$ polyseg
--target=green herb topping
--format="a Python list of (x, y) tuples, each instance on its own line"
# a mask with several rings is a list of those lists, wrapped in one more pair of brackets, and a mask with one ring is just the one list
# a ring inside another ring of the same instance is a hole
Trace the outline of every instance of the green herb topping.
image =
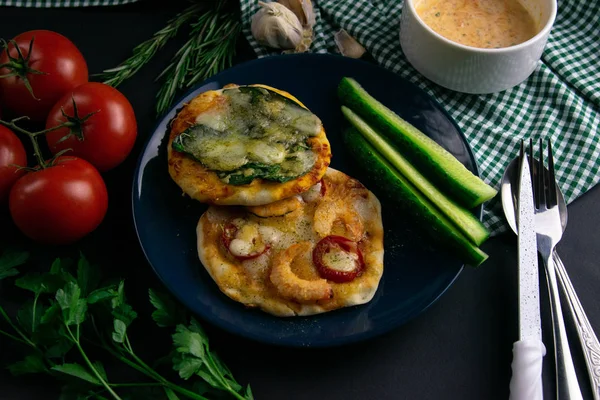
[(319, 118), (306, 109), (276, 92), (257, 87), (241, 87), (223, 90), (223, 96), (227, 99), (222, 107), (200, 114), (196, 120), (196, 124), (179, 135), (173, 142), (173, 149), (188, 154), (210, 170), (215, 171), (223, 182), (235, 185), (247, 184), (258, 178), (272, 181), (283, 182), (291, 180), (306, 173), (313, 167), (316, 160), (315, 154), (307, 143), (308, 138), (318, 135), (323, 127)]

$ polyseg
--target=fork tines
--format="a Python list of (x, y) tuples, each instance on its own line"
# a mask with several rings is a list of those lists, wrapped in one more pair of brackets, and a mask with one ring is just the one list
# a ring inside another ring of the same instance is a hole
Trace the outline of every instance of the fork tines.
[(540, 137), (539, 141), (538, 160), (533, 157), (533, 142), (530, 138), (529, 150), (529, 154), (531, 166), (531, 173), (533, 185), (533, 191), (536, 209), (544, 206), (548, 208), (552, 208), (558, 204), (557, 186), (551, 141), (548, 138), (548, 147), (547, 151), (548, 165), (548, 170), (544, 166), (544, 156), (543, 141)]
[(557, 185), (557, 181), (556, 181), (554, 164), (552, 147), (550, 139), (548, 139), (548, 175), (549, 173), (548, 180), (548, 195), (549, 199), (548, 202), (553, 206), (558, 205)]

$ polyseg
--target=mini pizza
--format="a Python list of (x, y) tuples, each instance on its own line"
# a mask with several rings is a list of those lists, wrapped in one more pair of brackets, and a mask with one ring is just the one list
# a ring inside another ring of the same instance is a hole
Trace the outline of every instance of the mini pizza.
[(289, 93), (262, 85), (239, 86), (228, 85), (222, 89), (204, 92), (196, 97), (179, 112), (170, 127), (168, 147), (168, 166), (171, 177), (187, 195), (202, 202), (221, 205), (265, 205), (304, 192), (317, 183), (324, 174), (330, 162), (331, 155), (330, 146), (320, 119)]
[(222, 292), (232, 299), (250, 307), (256, 307), (277, 316), (311, 315), (369, 302), (376, 292), (383, 270), (383, 232), (380, 203), (376, 197), (358, 181), (336, 170), (329, 168), (321, 181), (302, 194), (262, 206), (231, 207), (211, 206), (201, 217), (197, 226), (197, 247), (200, 260)]

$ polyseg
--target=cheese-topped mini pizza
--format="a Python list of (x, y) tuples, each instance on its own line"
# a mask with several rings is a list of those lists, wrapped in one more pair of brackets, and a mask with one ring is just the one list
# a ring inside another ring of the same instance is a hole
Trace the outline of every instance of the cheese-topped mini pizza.
[(369, 302), (376, 292), (383, 270), (383, 232), (380, 203), (376, 197), (358, 181), (330, 167), (321, 181), (303, 194), (262, 206), (233, 207), (211, 206), (201, 217), (197, 226), (198, 252), (200, 260), (224, 294), (250, 307), (257, 307), (276, 316), (310, 315)]
[(199, 201), (222, 205), (260, 205), (269, 203), (304, 192), (319, 181), (328, 167), (331, 156), (330, 146), (319, 118), (311, 112), (297, 99), (286, 92), (262, 85), (239, 86), (229, 85), (220, 90), (207, 91), (197, 96), (181, 110), (171, 124), (168, 147), (168, 163), (170, 175), (186, 194)]

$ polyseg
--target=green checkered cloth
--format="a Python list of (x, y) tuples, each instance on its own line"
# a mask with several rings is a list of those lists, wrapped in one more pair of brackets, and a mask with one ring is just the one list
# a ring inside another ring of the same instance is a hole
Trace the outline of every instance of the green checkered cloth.
[(0, 0), (0, 6), (28, 7), (31, 8), (50, 8), (73, 7), (109, 6), (121, 5), (135, 2), (139, 0)]
[[(337, 52), (333, 35), (342, 27), (363, 44), (380, 65), (395, 72), (424, 90), (441, 103), (461, 127), (474, 151), (484, 180), (498, 188), (504, 169), (515, 155), (520, 139), (547, 137), (552, 139), (559, 184), (569, 203), (587, 191), (600, 180), (600, 1), (559, 0), (558, 15), (542, 59), (534, 73), (524, 82), (516, 87), (501, 93), (482, 95), (463, 94), (445, 89), (425, 79), (411, 66), (403, 55), (399, 41), (399, 28), (402, 5), (401, 0), (318, 0), (317, 22), (311, 51), (319, 53)], [(259, 8), (257, 0), (241, 0), (241, 10), (245, 35), (259, 57), (277, 54), (257, 44), (250, 33), (250, 18)], [(498, 196), (486, 205), (483, 222), (494, 234), (507, 230)]]

